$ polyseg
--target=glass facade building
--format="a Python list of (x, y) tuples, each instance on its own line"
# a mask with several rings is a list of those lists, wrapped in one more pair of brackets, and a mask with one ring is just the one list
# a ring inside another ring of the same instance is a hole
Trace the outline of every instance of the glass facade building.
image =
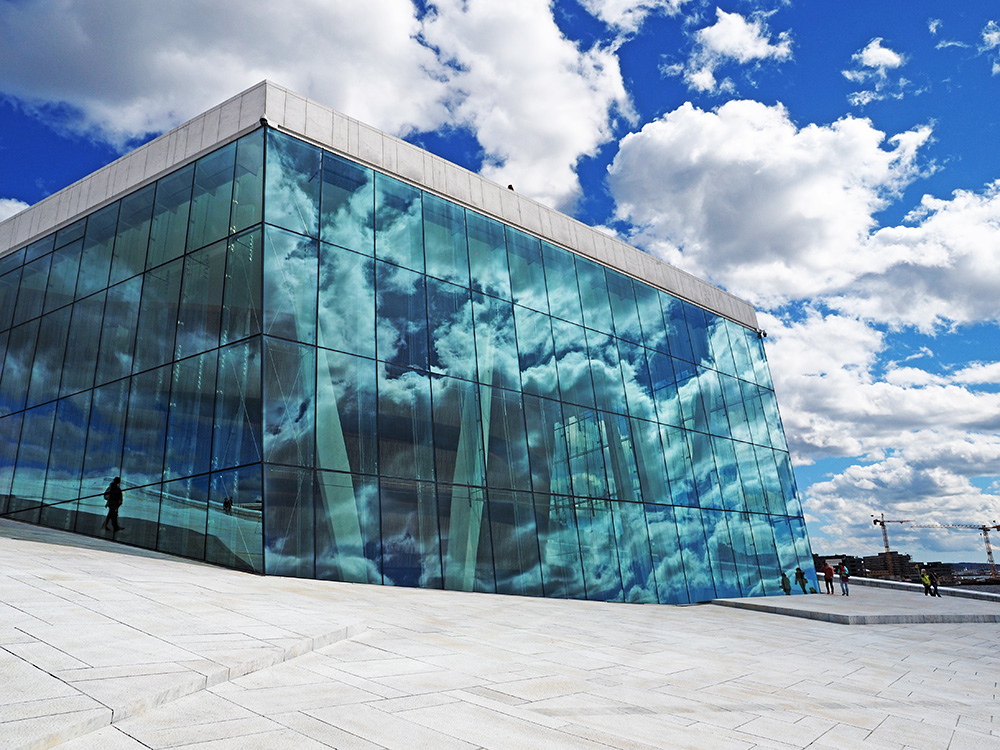
[(125, 492), (117, 541), (255, 572), (356, 582), (610, 601), (678, 603), (781, 593), (780, 576), (800, 566), (814, 579), (811, 552), (762, 344), (755, 330), (447, 197), (263, 124), (0, 257), (0, 509), (7, 517), (90, 535), (104, 535), (106, 485), (120, 474)]

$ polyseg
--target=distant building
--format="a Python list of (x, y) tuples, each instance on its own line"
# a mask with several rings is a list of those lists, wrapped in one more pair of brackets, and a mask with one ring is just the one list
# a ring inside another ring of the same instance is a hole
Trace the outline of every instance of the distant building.
[(532, 200), (266, 81), (0, 224), (0, 514), (88, 535), (102, 535), (105, 486), (119, 474), (126, 490), (118, 541), (256, 572), (343, 581), (614, 601), (677, 603), (781, 593), (779, 576), (801, 566), (812, 576), (811, 551), (755, 313), (749, 304)]

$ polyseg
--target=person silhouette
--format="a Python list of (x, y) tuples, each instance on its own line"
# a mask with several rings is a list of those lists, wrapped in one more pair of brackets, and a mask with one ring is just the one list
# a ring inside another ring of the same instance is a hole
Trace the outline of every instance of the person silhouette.
[(103, 530), (108, 531), (109, 522), (111, 524), (114, 532), (120, 531), (124, 528), (119, 524), (118, 517), (119, 510), (123, 502), (123, 496), (120, 484), (120, 477), (116, 476), (105, 491), (103, 496), (106, 501), (106, 506), (108, 510), (107, 516), (103, 525)]

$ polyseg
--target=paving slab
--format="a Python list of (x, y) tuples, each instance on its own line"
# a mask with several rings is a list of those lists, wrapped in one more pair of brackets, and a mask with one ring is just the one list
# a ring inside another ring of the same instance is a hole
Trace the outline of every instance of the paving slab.
[[(851, 597), (803, 595), (754, 601), (800, 614), (711, 605), (680, 607), (596, 603), (358, 585), (250, 575), (13, 522), (0, 522), (0, 676), (0, 747), (129, 750), (170, 747), (174, 750), (464, 748), (691, 748), (747, 750), (904, 750), (908, 748), (1000, 750), (1000, 628), (981, 617), (1000, 613), (998, 602), (954, 597), (931, 600), (911, 590), (852, 587)], [(906, 620), (928, 614), (963, 615), (962, 621)], [(100, 637), (104, 623), (122, 646), (117, 653)], [(868, 617), (865, 623), (833, 618)]]

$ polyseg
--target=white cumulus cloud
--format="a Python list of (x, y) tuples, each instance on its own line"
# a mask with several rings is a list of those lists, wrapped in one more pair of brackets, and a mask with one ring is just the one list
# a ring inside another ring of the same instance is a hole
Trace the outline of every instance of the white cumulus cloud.
[(18, 213), (28, 207), (27, 203), (16, 199), (0, 198), (0, 222)]
[(980, 49), (985, 52), (992, 53), (992, 74), (996, 75), (1000, 74), (1000, 25), (994, 20), (990, 20), (984, 29), (981, 36), (982, 42)]
[(580, 0), (582, 5), (590, 14), (599, 19), (609, 26), (614, 27), (624, 32), (633, 32), (639, 29), (647, 16), (658, 13), (673, 16), (679, 13), (686, 0)]
[(868, 43), (864, 48), (851, 56), (855, 67), (841, 72), (847, 79), (867, 88), (851, 93), (849, 99), (854, 106), (863, 106), (871, 102), (889, 98), (901, 99), (908, 82), (904, 77), (891, 75), (890, 72), (903, 66), (907, 60), (902, 54), (882, 45), (883, 39), (879, 36)]
[(718, 89), (730, 90), (735, 86), (729, 79), (719, 82), (716, 75), (717, 68), (728, 62), (736, 62), (744, 65), (768, 60), (785, 61), (792, 57), (792, 41), (788, 31), (782, 31), (773, 39), (767, 26), (765, 14), (757, 14), (749, 19), (738, 13), (729, 13), (717, 7), (715, 24), (700, 29), (694, 33), (695, 48), (686, 63), (669, 66), (664, 70), (669, 74), (682, 76), (688, 87), (696, 91), (711, 92)]
[(400, 135), (449, 127), (471, 129), (483, 149), (488, 173), (514, 182), (519, 191), (558, 206), (569, 206), (580, 191), (573, 167), (610, 137), (611, 119), (630, 108), (616, 58), (605, 48), (582, 49), (559, 33), (547, 0), (512, 0), (502, 5), (481, 1), (438, 0), (421, 14), (411, 0), (305, 0), (280, 7), (259, 0), (183, 0), (154, 4), (117, 0), (28, 0), (0, 4), (0, 92), (65, 128), (124, 147), (133, 139), (168, 129), (266, 77), (382, 129)]
[(931, 130), (923, 127), (888, 137), (865, 119), (846, 117), (828, 125), (796, 126), (783, 106), (733, 100), (710, 112), (686, 104), (624, 138), (609, 173), (610, 186), (617, 205), (617, 217), (634, 225), (632, 241), (671, 262), (717, 283), (757, 304), (774, 304), (838, 290), (864, 274), (878, 272), (896, 262), (888, 253), (873, 254), (865, 242), (876, 225), (872, 214), (882, 208), (919, 174), (918, 155)]

